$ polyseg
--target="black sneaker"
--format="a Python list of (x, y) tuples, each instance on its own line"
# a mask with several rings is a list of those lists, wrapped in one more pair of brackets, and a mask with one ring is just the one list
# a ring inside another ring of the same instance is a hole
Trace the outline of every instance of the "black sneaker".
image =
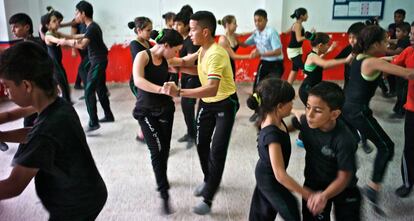
[(395, 194), (400, 197), (403, 198), (407, 197), (411, 192), (412, 188), (412, 186), (408, 187), (407, 187), (404, 185), (401, 186), (395, 190)]
[(188, 142), (187, 141), (186, 149), (191, 149), (195, 144), (195, 139), (191, 137), (190, 138)]
[(106, 116), (103, 118), (99, 119), (99, 122), (102, 123), (114, 122), (115, 120), (113, 116)]
[(8, 150), (9, 148), (7, 144), (3, 142), (0, 142), (0, 150), (3, 151), (3, 152)]
[(254, 113), (249, 119), (250, 122), (256, 122), (257, 118), (258, 118), (258, 114), (256, 113)]
[(379, 215), (385, 217), (386, 215), (386, 214), (380, 207), (378, 203), (378, 191), (377, 191), (372, 188), (368, 186), (364, 187), (362, 192), (367, 198), (370, 204), (372, 204), (373, 207), (375, 212)]
[(88, 132), (86, 133), (94, 131), (100, 128), (100, 124), (97, 124), (93, 125), (89, 125), (85, 128), (85, 132)]
[(403, 119), (404, 118), (404, 114), (403, 113), (399, 113), (395, 112), (389, 115), (390, 120), (391, 119)]
[(82, 85), (74, 85), (74, 89), (79, 90), (84, 89)]
[(397, 93), (395, 92), (388, 92), (384, 94), (384, 97), (387, 98), (392, 98), (397, 96)]
[(169, 215), (173, 213), (173, 212), (170, 205), (169, 199), (162, 199), (162, 208), (161, 213), (164, 215)]
[(182, 142), (188, 142), (192, 139), (190, 135), (189, 134), (185, 134), (185, 135), (177, 140), (177, 141), (181, 143)]
[(363, 143), (362, 141), (362, 147), (363, 151), (367, 154), (371, 153), (373, 151), (373, 147), (366, 142), (368, 141), (364, 141)]

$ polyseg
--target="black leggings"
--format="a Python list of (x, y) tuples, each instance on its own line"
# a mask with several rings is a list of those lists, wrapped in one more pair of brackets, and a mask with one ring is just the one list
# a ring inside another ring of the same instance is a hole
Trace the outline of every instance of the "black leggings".
[(236, 94), (233, 95), (222, 101), (211, 103), (207, 103), (200, 101), (196, 125), (197, 125), (197, 133), (196, 140), (198, 153), (202, 170), (204, 174), (204, 181), (206, 184), (202, 192), (202, 195), (205, 200), (212, 201), (214, 196), (218, 189), (222, 176), (225, 164), (226, 157), (236, 113), (239, 108), (238, 98)]
[(374, 168), (372, 178), (373, 183), (380, 183), (383, 179), (388, 162), (391, 160), (394, 154), (394, 143), (379, 124), (375, 118), (373, 117), (372, 112), (367, 105), (358, 104), (346, 102), (343, 108), (343, 115), (346, 121), (361, 133), (365, 137), (372, 142), (373, 142), (377, 149), (377, 153), (374, 164)]
[(414, 138), (413, 134), (414, 128), (414, 112), (408, 110), (406, 111), (405, 120), (404, 132), (405, 134), (405, 140), (403, 153), (401, 167), (401, 171), (403, 182), (406, 187), (410, 187), (413, 186), (414, 182)]
[[(323, 211), (318, 215), (314, 217), (307, 207), (307, 202), (302, 199), (302, 209), (303, 221), (330, 221), (331, 216), (330, 216), (332, 205), (333, 204), (335, 208), (335, 217), (336, 221), (360, 221), (361, 195), (358, 187), (352, 187), (344, 190), (336, 196), (328, 200), (328, 201)], [(310, 184), (305, 182), (304, 186), (308, 187), (314, 191), (322, 191), (326, 188), (319, 188)]]
[[(195, 107), (197, 99), (195, 98), (190, 98), (182, 97), (181, 100), (181, 105), (184, 118), (187, 128), (187, 134), (193, 138), (197, 137), (196, 136), (196, 132), (195, 113)], [(184, 88), (196, 88), (201, 86), (198, 76), (194, 76), (182, 73), (181, 78), (181, 87)]]
[(261, 60), (258, 67), (253, 86), (253, 93), (254, 93), (257, 86), (261, 81), (268, 77), (274, 77), (281, 78), (283, 74), (284, 70), (283, 61), (269, 61)]
[(157, 185), (157, 189), (160, 193), (163, 199), (169, 199), (168, 190), (170, 187), (167, 176), (167, 163), (169, 155), (171, 137), (174, 115), (174, 106), (168, 108), (164, 111), (159, 114), (153, 114), (149, 111), (143, 114), (136, 117), (141, 127), (147, 145), (150, 152), (152, 165), (156, 180)]
[(260, 168), (260, 162), (258, 162), (255, 172), (257, 184), (254, 191), (251, 203), (249, 215), (249, 221), (271, 221), (275, 220), (277, 213), (285, 220), (289, 220), (300, 221), (299, 205), (298, 201), (294, 195), (287, 189), (279, 183), (277, 183), (273, 173), (267, 173)]
[(110, 108), (110, 104), (108, 96), (108, 90), (106, 86), (106, 73), (107, 61), (102, 61), (104, 62), (91, 63), (90, 68), (87, 75), (87, 81), (85, 89), (85, 101), (90, 119), (89, 126), (93, 126), (98, 124), (97, 106), (96, 105), (97, 102), (95, 92), (97, 93), (100, 103), (104, 111), (105, 116), (112, 117), (112, 112)]

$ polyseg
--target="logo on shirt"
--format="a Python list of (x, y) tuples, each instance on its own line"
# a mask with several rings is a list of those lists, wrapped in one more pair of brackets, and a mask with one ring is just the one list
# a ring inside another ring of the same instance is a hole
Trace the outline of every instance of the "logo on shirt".
[(326, 145), (321, 148), (321, 152), (324, 156), (333, 158), (334, 156), (335, 158), (335, 155), (334, 151), (330, 148), (328, 147), (330, 146)]

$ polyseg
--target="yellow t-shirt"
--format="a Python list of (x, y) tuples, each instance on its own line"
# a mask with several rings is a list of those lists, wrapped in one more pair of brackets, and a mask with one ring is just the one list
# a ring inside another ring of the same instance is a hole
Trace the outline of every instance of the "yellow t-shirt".
[(227, 52), (224, 48), (220, 46), (216, 43), (215, 43), (209, 47), (205, 53), (203, 58), (201, 61), (201, 55), (202, 49), (201, 47), (198, 53), (198, 61), (197, 68), (200, 81), (202, 85), (206, 85), (209, 79), (219, 80), (219, 87), (216, 96), (210, 97), (202, 98), (202, 101), (209, 103), (221, 101), (227, 98), (236, 92), (236, 88), (234, 80), (229, 56)]

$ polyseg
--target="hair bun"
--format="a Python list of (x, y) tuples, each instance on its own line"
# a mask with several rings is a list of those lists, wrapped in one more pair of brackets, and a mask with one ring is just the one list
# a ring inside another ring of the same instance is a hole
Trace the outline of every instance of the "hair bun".
[(252, 110), (258, 110), (256, 109), (260, 106), (259, 105), (256, 99), (253, 95), (250, 95), (246, 102), (247, 106)]
[(217, 19), (217, 23), (220, 25), (224, 24), (223, 23), (223, 21), (219, 19), (218, 21)]
[(128, 22), (128, 25), (129, 29), (134, 29), (135, 27), (135, 22), (131, 21), (132, 22)]
[(156, 39), (159, 33), (157, 30), (152, 30), (150, 34), (150, 38), (154, 40)]
[(46, 9), (48, 12), (49, 13), (55, 10), (53, 8), (52, 6), (47, 6)]

